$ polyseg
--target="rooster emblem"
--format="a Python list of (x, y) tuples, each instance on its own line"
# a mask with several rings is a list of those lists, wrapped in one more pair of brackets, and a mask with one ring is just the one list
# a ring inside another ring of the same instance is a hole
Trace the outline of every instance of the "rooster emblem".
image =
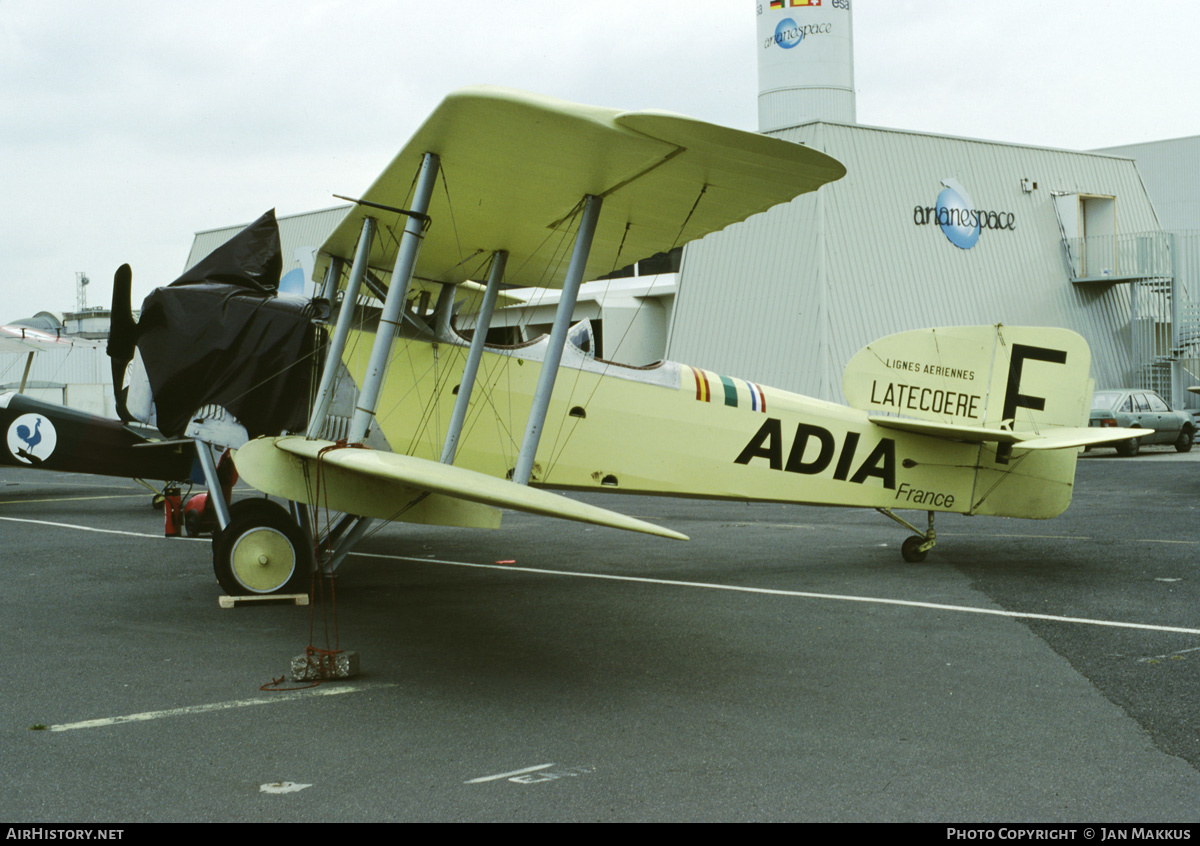
[(17, 418), (8, 429), (7, 438), (7, 445), (10, 452), (21, 463), (37, 465), (49, 458), (56, 446), (56, 432), (50, 420), (38, 414), (24, 414)]
[(32, 434), (27, 426), (19, 424), (16, 428), (16, 432), (18, 439), (24, 442), (27, 451), (32, 451), (41, 441), (40, 427), (42, 420), (39, 416), (36, 420)]

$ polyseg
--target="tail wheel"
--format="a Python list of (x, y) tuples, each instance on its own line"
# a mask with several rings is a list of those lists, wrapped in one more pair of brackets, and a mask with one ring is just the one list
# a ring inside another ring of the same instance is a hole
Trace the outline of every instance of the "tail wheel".
[(307, 591), (314, 563), (311, 542), (284, 507), (265, 499), (240, 500), (231, 506), (229, 524), (214, 536), (213, 549), (214, 572), (222, 588), (230, 595), (259, 595)]
[(921, 548), (925, 542), (925, 538), (918, 536), (910, 536), (903, 541), (901, 548), (901, 553), (904, 560), (909, 563), (920, 563), (926, 560), (928, 553), (928, 549), (922, 550)]

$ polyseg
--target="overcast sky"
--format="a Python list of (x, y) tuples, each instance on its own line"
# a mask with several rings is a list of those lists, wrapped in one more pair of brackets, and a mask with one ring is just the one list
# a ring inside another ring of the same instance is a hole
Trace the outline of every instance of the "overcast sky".
[[(0, 0), (0, 322), (75, 307), (75, 271), (89, 273), (88, 305), (107, 304), (114, 270), (125, 261), (133, 266), (135, 308), (152, 287), (169, 283), (182, 271), (195, 231), (250, 221), (271, 207), (283, 215), (338, 205), (333, 193), (353, 195), (365, 189), (442, 97), (457, 87), (484, 83), (517, 87), (584, 103), (630, 109), (662, 108), (749, 130), (757, 129), (757, 63), (754, 0), (639, 0), (419, 3), (406, 0), (254, 0), (171, 3), (130, 0)], [(865, 124), (1072, 149), (1086, 149), (1200, 134), (1196, 89), (1200, 75), (1200, 5), (1191, 0), (1013, 0), (985, 3), (950, 0), (852, 0), (858, 121)]]

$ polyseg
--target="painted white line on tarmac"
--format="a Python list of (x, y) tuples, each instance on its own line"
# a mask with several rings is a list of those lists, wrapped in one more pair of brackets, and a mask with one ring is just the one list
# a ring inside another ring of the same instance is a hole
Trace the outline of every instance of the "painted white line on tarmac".
[[(509, 565), (482, 564), (435, 559), (355, 552), (350, 554), (363, 557), (439, 564), (468, 568), (502, 570), (538, 574), (651, 584), (769, 595), (888, 605), (1006, 617), (1014, 619), (1029, 619), (1127, 629), (1200, 635), (1198, 628), (1157, 625), (1000, 610), (883, 598), (818, 593), (636, 577), (517, 567)], [(70, 524), (19, 518), (0, 517), (0, 521), (35, 524), (117, 535), (161, 539), (162, 535), (102, 529)], [(207, 538), (180, 538), (170, 539), (208, 542)], [(1200, 543), (1183, 541), (1179, 543)]]
[[(973, 534), (938, 531), (939, 538), (972, 538), (979, 539), (994, 538), (1017, 539), (1036, 539), (1074, 541), (1094, 541), (1098, 540), (1089, 536), (1015, 533)], [(1200, 540), (1144, 539), (1130, 538), (1127, 542), (1141, 544), (1155, 543), (1189, 545), (1200, 545)]]
[(11, 500), (0, 500), (0, 505), (58, 502), (80, 501), (87, 500), (109, 500), (120, 499), (143, 498), (146, 494), (129, 494), (113, 495), (106, 494), (102, 495), (60, 497), (48, 498), (26, 498)]
[(482, 564), (427, 558), (419, 558), (371, 553), (350, 553), (356, 556), (430, 564), (437, 564), (467, 568), (498, 570), (544, 575), (627, 582), (766, 595), (885, 605), (1005, 617), (1015, 619), (1028, 619), (1107, 627), (1200, 635), (1199, 628), (1166, 626), (991, 609), (875, 597), (830, 594), (651, 578), (519, 567), (510, 565)]
[(323, 696), (334, 696), (398, 686), (394, 684), (374, 684), (330, 687), (318, 687), (302, 691), (281, 693), (261, 698), (215, 703), (164, 710), (144, 712), (135, 714), (47, 726), (48, 731), (60, 732), (117, 725), (134, 722), (141, 722), (185, 715), (207, 713), (240, 708), (273, 704)]
[(1165, 660), (1174, 659), (1179, 660), (1185, 655), (1193, 652), (1200, 651), (1200, 647), (1193, 647), (1162, 655), (1146, 657), (1137, 659), (1138, 663), (1157, 663)]
[(160, 533), (143, 533), (109, 529), (102, 529), (79, 525), (32, 519), (4, 517), (0, 516), (1, 521), (31, 524), (107, 534), (154, 539), (168, 539), (174, 542), (180, 540), (210, 542), (211, 538), (191, 538), (180, 536), (168, 538)]
[(499, 780), (543, 770), (553, 767), (553, 762), (548, 764), (533, 766), (517, 770), (494, 775), (477, 778), (464, 782), (466, 784), (476, 784)]

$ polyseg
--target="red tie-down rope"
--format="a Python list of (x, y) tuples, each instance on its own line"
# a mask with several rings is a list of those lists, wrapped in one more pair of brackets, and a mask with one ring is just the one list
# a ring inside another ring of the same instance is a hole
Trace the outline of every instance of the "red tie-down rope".
[[(285, 688), (275, 687), (285, 679), (283, 675), (259, 689), (279, 691), (295, 690), (318, 686), (322, 681), (335, 678), (337, 656), (343, 652), (339, 647), (335, 584), (332, 572), (327, 578), (321, 578), (319, 533), (315, 531), (313, 552), (316, 565), (312, 572), (310, 587), (310, 632), (309, 643), (306, 649), (306, 676), (316, 677), (311, 684)], [(319, 450), (317, 457), (315, 493), (310, 513), (311, 525), (316, 528), (322, 506), (325, 513), (326, 542), (329, 543), (329, 531), (332, 525), (323, 470), (325, 455), (332, 451), (345, 448), (370, 449), (365, 444), (348, 442), (345, 438)], [(325, 627), (325, 648), (315, 647), (315, 610), (319, 598)], [(334, 647), (330, 648), (329, 618), (332, 614)], [(327, 581), (329, 590), (329, 604), (327, 610), (325, 599), (325, 585)], [(326, 550), (331, 554), (333, 549), (331, 543)]]

